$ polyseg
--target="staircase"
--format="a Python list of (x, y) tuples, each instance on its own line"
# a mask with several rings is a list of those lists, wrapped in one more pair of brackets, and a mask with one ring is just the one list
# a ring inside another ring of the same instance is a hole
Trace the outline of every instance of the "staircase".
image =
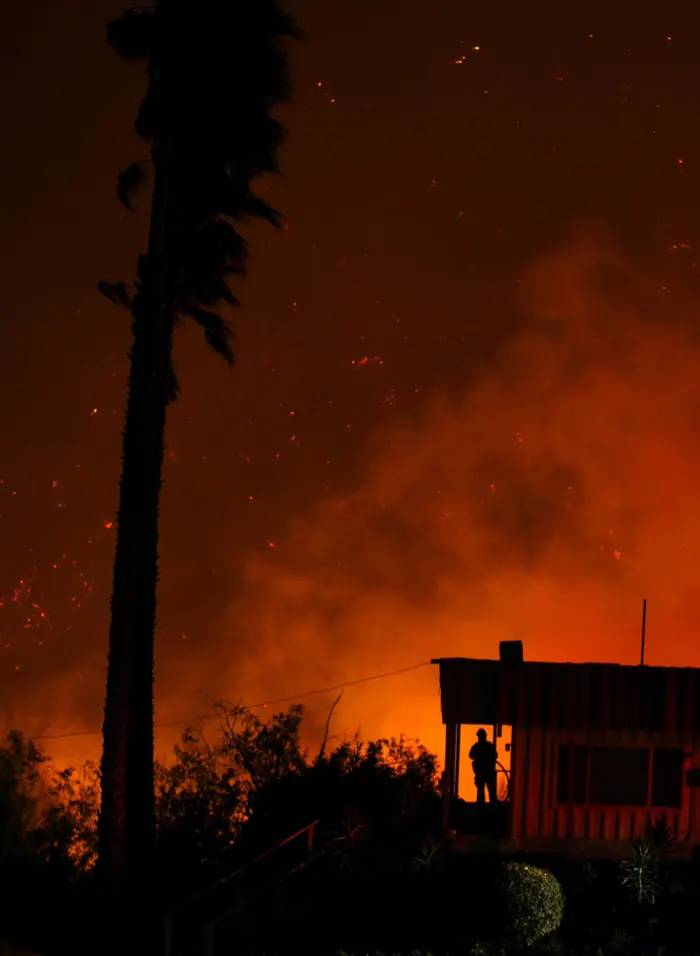
[(173, 906), (165, 913), (163, 923), (163, 956), (215, 956), (218, 943), (234, 925), (242, 930), (250, 923), (260, 924), (260, 915), (255, 904), (264, 901), (264, 910), (269, 921), (270, 913), (269, 896), (276, 891), (281, 891), (287, 879), (307, 867), (319, 855), (314, 844), (319, 821), (316, 820), (271, 847), (248, 863)]

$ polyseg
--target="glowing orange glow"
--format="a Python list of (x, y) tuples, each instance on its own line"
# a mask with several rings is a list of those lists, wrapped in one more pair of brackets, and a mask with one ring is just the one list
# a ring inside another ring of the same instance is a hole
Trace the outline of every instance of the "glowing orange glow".
[[(614, 268), (621, 254), (598, 235), (585, 233), (534, 265), (522, 290), (533, 322), (507, 343), (493, 368), (451, 401), (434, 395), (421, 422), (389, 432), (367, 460), (364, 475), (352, 493), (328, 494), (301, 519), (267, 539), (266, 553), (251, 551), (243, 569), (245, 588), (210, 628), (222, 636), (216, 652), (177, 631), (178, 646), (193, 649), (186, 666), (169, 681), (172, 689), (158, 711), (162, 720), (176, 719), (200, 708), (176, 687), (206, 686), (211, 694), (255, 700), (291, 695), (444, 655), (494, 656), (501, 639), (523, 638), (528, 658), (631, 661), (637, 657), (640, 598), (650, 597), (648, 662), (694, 664), (700, 662), (692, 621), (697, 609), (694, 569), (700, 554), (700, 519), (693, 504), (700, 477), (700, 459), (695, 453), (693, 410), (700, 399), (700, 357), (691, 350), (683, 324), (643, 325), (632, 315), (624, 328), (636, 330), (619, 359), (599, 344), (623, 332), (610, 321), (618, 306), (602, 295), (595, 279), (598, 268)], [(428, 667), (393, 678), (348, 688), (334, 714), (334, 733), (406, 734), (442, 753), (443, 741), (434, 668)], [(49, 626), (29, 577), (22, 577), (6, 599), (26, 611), (22, 626)], [(100, 738), (51, 742), (54, 757), (96, 756)], [(310, 736), (321, 732), (334, 695), (308, 698)], [(93, 587), (67, 553), (52, 568), (74, 568), (81, 593)], [(225, 636), (243, 633), (256, 653), (246, 657)], [(181, 727), (159, 731), (160, 754), (176, 739)], [(76, 590), (70, 599), (78, 609), (83, 603)], [(406, 401), (396, 389), (393, 402)]]
[[(437, 400), (422, 425), (396, 433), (369, 463), (362, 485), (353, 496), (327, 500), (285, 535), (284, 550), (272, 564), (254, 554), (247, 564), (245, 596), (221, 619), (221, 630), (250, 633), (262, 657), (238, 663), (241, 681), (254, 699), (289, 690), (291, 672), (300, 690), (440, 655), (493, 656), (500, 640), (523, 636), (528, 658), (633, 660), (637, 653), (640, 599), (653, 586), (658, 660), (692, 663), (698, 658), (692, 630), (675, 629), (672, 645), (660, 637), (680, 620), (694, 593), (692, 546), (694, 511), (682, 504), (692, 498), (700, 467), (684, 438), (694, 429), (686, 404), (700, 377), (677, 374), (689, 362), (682, 328), (662, 332), (652, 325), (637, 333), (630, 353), (602, 364), (592, 344), (608, 333), (611, 308), (595, 287), (595, 270), (620, 255), (597, 237), (585, 234), (535, 266), (524, 290), (534, 323), (504, 349), (497, 370), (452, 402)], [(361, 725), (378, 733), (404, 732), (441, 751), (443, 745), (433, 669), (427, 668), (397, 678), (348, 690), (334, 719), (342, 731)], [(564, 335), (551, 336), (541, 321), (565, 315)], [(575, 374), (562, 375), (572, 353), (581, 357)], [(320, 722), (328, 702), (309, 701)], [(374, 518), (377, 511), (391, 516), (387, 525)], [(606, 409), (591, 419), (590, 408)]]
[[(203, 345), (201, 331), (185, 320), (177, 332), (176, 361), (183, 397), (169, 408), (161, 511), (155, 707), (159, 724), (206, 711), (197, 689), (232, 700), (268, 701), (447, 655), (496, 655), (500, 639), (523, 638), (527, 658), (638, 661), (640, 601), (649, 598), (648, 663), (700, 664), (698, 637), (700, 347), (697, 334), (698, 130), (688, 91), (698, 87), (690, 15), (627, 18), (611, 35), (604, 15), (591, 10), (575, 29), (543, 28), (522, 4), (506, 19), (494, 4), (471, 16), (454, 0), (426, 27), (424, 3), (401, 4), (401, 32), (379, 4), (303, 4), (304, 42), (294, 66), (295, 99), (279, 115), (289, 130), (280, 177), (268, 177), (259, 191), (285, 216), (282, 230), (244, 229), (251, 251), (250, 273), (232, 284), (244, 307), (226, 314), (235, 332), (236, 367), (229, 373)], [(52, 130), (39, 120), (14, 130), (11, 174), (1, 179), (6, 261), (12, 270), (0, 333), (3, 449), (0, 493), (0, 659), (6, 720), (36, 735), (98, 730), (101, 724), (116, 520), (123, 415), (131, 323), (94, 292), (100, 277), (131, 281), (147, 228), (149, 189), (132, 217), (116, 204), (113, 185), (119, 166), (148, 154), (134, 143), (133, 114), (144, 76), (119, 66), (73, 4), (75, 17), (61, 17), (17, 48), (17, 117), (38, 117), (31, 91), (50, 89)], [(407, 734), (443, 751), (435, 667), (346, 689), (333, 715), (331, 733)], [(100, 755), (98, 736), (46, 741), (52, 757), (71, 762)], [(336, 693), (306, 698), (309, 740), (319, 739)], [(157, 755), (162, 758), (182, 730), (180, 724), (157, 732)], [(54, 126), (60, 130), (46, 177), (36, 173)], [(115, 107), (97, 111), (86, 73), (100, 77), (100, 97)], [(611, 230), (584, 221), (595, 209)], [(85, 116), (90, 122), (89, 150), (81, 147)], [(76, 55), (61, 58), (68, 34)]]

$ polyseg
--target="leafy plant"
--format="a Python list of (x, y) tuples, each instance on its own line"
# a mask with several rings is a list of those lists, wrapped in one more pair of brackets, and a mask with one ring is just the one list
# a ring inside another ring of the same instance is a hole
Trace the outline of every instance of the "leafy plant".
[(432, 956), (431, 952), (416, 949), (403, 953), (391, 951), (368, 949), (364, 949), (357, 950), (338, 950), (334, 952), (333, 956)]
[(625, 929), (621, 927), (616, 927), (613, 932), (605, 947), (605, 953), (611, 956), (623, 956), (630, 951), (634, 941), (633, 936)]
[(469, 956), (503, 956), (504, 951), (501, 944), (477, 942), (473, 945), (469, 951)]
[(597, 880), (599, 875), (597, 870), (593, 863), (589, 861), (583, 861), (579, 869), (579, 886), (582, 888), (587, 888)]
[(356, 807), (349, 807), (341, 819), (335, 825), (332, 830), (332, 842), (338, 846), (354, 846), (367, 835), (367, 820)]
[(621, 863), (621, 883), (632, 895), (638, 904), (654, 905), (662, 889), (660, 874), (660, 866), (663, 858), (673, 846), (673, 832), (663, 817), (647, 825), (643, 836), (633, 842), (631, 858)]
[(441, 863), (444, 857), (445, 851), (445, 844), (443, 840), (430, 833), (421, 842), (418, 852), (412, 862), (413, 869), (424, 870), (429, 870), (433, 869)]
[(59, 771), (48, 764), (43, 775), (44, 794), (41, 801), (42, 815), (36, 835), (36, 853), (43, 862), (58, 864), (71, 876), (77, 876), (91, 871), (95, 865), (97, 852), (97, 816), (99, 804), (100, 784), (98, 768), (88, 761), (79, 771), (69, 767)]
[(360, 867), (369, 831), (368, 820), (357, 807), (351, 806), (344, 811), (341, 817), (332, 823), (329, 829), (329, 847), (333, 858), (340, 868), (352, 871), (356, 870)]
[(633, 842), (631, 859), (621, 862), (621, 881), (623, 886), (628, 889), (638, 904), (654, 904), (660, 891), (659, 872), (660, 856), (658, 848), (650, 840), (641, 839)]
[(656, 850), (659, 856), (662, 857), (668, 853), (673, 847), (674, 843), (672, 828), (667, 824), (666, 819), (663, 817), (647, 825), (645, 836), (645, 840), (651, 844)]
[(564, 911), (564, 895), (560, 884), (550, 871), (519, 862), (509, 862), (504, 866), (500, 883), (500, 891), (504, 909), (504, 927), (506, 940), (522, 947), (529, 947), (556, 931), (561, 923)]
[(11, 731), (0, 747), (0, 862), (10, 859), (15, 859), (26, 853), (26, 835), (39, 825), (41, 813), (40, 802), (42, 775), (47, 758), (35, 744), (16, 731)]

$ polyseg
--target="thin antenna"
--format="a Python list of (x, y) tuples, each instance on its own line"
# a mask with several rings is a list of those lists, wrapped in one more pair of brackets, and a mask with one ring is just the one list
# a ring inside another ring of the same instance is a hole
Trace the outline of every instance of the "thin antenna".
[(641, 657), (640, 666), (644, 666), (645, 648), (646, 628), (647, 601), (646, 597), (643, 601), (642, 620), (641, 643)]

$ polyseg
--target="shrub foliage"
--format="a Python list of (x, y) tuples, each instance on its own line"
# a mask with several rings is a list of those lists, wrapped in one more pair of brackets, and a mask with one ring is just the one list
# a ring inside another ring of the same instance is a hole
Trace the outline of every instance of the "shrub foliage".
[(550, 871), (519, 862), (509, 862), (504, 866), (500, 884), (501, 897), (504, 907), (504, 924), (505, 936), (519, 946), (528, 947), (555, 932), (561, 924), (564, 913), (564, 895), (560, 884)]

